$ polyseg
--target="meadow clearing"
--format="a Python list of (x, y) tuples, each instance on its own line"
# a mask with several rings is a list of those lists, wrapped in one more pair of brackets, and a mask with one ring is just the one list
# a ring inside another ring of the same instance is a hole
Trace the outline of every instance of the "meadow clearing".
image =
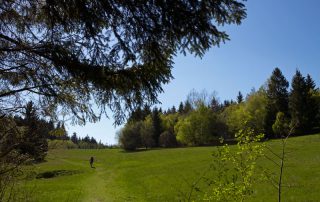
[[(125, 152), (120, 149), (86, 150), (73, 149), (69, 150), (51, 150), (46, 158), (46, 162), (30, 167), (33, 173), (29, 179), (21, 184), (31, 201), (158, 201), (184, 201), (188, 199), (190, 194), (192, 200), (201, 200), (204, 192), (211, 190), (201, 179), (197, 185), (200, 189), (200, 192), (191, 188), (193, 183), (203, 176), (214, 177), (214, 173), (209, 168), (212, 161), (212, 153), (218, 148), (214, 147), (190, 147), (188, 148), (157, 149), (135, 152)], [(289, 138), (286, 150), (288, 155), (285, 161), (283, 197), (283, 201), (318, 201), (320, 197), (320, 156), (319, 152), (320, 142), (320, 134)], [(269, 182), (258, 180), (254, 187), (254, 193), (247, 201), (277, 201), (277, 191)], [(269, 160), (263, 159), (258, 162), (261, 167), (268, 168), (277, 175), (280, 170)], [(281, 147), (280, 140), (273, 140), (266, 142), (275, 152), (279, 152)], [(90, 156), (95, 156), (94, 168), (90, 168), (89, 161)]]

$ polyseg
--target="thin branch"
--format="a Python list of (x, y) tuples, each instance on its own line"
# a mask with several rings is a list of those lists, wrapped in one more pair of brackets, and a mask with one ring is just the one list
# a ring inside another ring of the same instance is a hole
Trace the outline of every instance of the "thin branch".
[(285, 154), (285, 149), (286, 143), (290, 135), (291, 135), (295, 128), (295, 126), (293, 126), (286, 137), (284, 138), (282, 138), (282, 154), (281, 159), (280, 172), (278, 184), (278, 201), (281, 202), (282, 185), (282, 180), (284, 165), (285, 156), (286, 152)]
[(55, 84), (42, 84), (44, 85), (39, 85), (30, 87), (26, 87), (14, 90), (9, 90), (11, 91), (4, 92), (0, 94), (0, 97), (4, 97), (13, 95), (17, 93), (19, 93), (25, 91), (30, 91), (30, 92), (34, 89), (38, 88), (51, 86)]
[(266, 146), (264, 147), (268, 149), (268, 151), (269, 151), (275, 156), (279, 158), (280, 160), (281, 158), (281, 156), (280, 156), (273, 151), (272, 150), (270, 147)]
[(263, 156), (272, 162), (279, 167), (281, 166), (275, 161), (266, 155)]

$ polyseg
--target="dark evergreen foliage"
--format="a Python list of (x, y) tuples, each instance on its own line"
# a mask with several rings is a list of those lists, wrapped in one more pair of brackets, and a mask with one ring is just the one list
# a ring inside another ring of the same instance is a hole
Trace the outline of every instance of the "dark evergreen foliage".
[(308, 90), (310, 90), (314, 91), (316, 89), (316, 85), (314, 81), (311, 76), (312, 75), (307, 74), (306, 81), (306, 86)]
[(317, 91), (315, 82), (314, 81), (310, 75), (308, 74), (306, 78), (307, 97), (306, 98), (306, 116), (307, 120), (306, 122), (306, 126), (308, 129), (309, 130), (305, 132), (312, 132), (316, 129), (315, 128), (320, 126), (320, 120), (318, 116), (319, 115), (320, 115), (319, 111), (320, 107), (319, 103), (317, 100), (316, 95)]
[(90, 143), (90, 139), (89, 135), (86, 135), (82, 140), (83, 142)]
[(219, 100), (215, 97), (213, 97), (210, 103), (210, 107), (213, 112), (220, 112), (218, 111), (222, 110), (223, 106), (220, 104)]
[(242, 101), (243, 103), (243, 96), (241, 92), (242, 91), (239, 91), (237, 97), (237, 102), (239, 105)]
[[(86, 120), (95, 121), (101, 116), (99, 112), (106, 113), (108, 107), (114, 112), (115, 123), (118, 124), (124, 121), (126, 111), (135, 109), (145, 103), (157, 103), (157, 95), (162, 92), (162, 84), (168, 83), (172, 77), (171, 73), (173, 56), (180, 52), (184, 53), (188, 52), (201, 57), (210, 47), (219, 45), (229, 39), (225, 32), (217, 29), (226, 24), (239, 24), (246, 16), (246, 9), (241, 0), (206, 0), (200, 1), (186, 0), (164, 1), (101, 1), (96, 0), (72, 1), (68, 0), (64, 1), (57, 0), (49, 1), (15, 0), (1, 2), (0, 11), (0, 78), (2, 85), (0, 89), (0, 102), (8, 105), (16, 100), (23, 101), (23, 93), (37, 94), (40, 99), (39, 103), (47, 114), (53, 115), (60, 105), (66, 114), (72, 114), (73, 120), (83, 124)], [(91, 106), (92, 99), (100, 109), (97, 113)], [(9, 112), (2, 111), (13, 107), (1, 108), (1, 114)]]
[(149, 106), (145, 104), (143, 108), (139, 107), (134, 111), (133, 110), (129, 116), (128, 121), (128, 122), (133, 121), (133, 122), (142, 121), (149, 115), (151, 114), (151, 110)]
[(191, 103), (187, 100), (185, 103), (184, 112), (186, 114), (192, 111), (192, 107)]
[(230, 106), (231, 105), (235, 104), (235, 103), (232, 99), (230, 100), (224, 100), (223, 105), (222, 107), (225, 108)]
[(310, 75), (307, 76), (307, 78), (304, 78), (298, 69), (292, 80), (292, 85), (291, 83), (292, 89), (290, 95), (290, 100), (289, 104), (291, 117), (291, 123), (295, 130), (295, 134), (303, 134), (310, 133), (317, 124), (316, 118), (318, 111), (318, 107), (315, 101), (312, 96), (312, 95), (315, 90), (315, 84)]
[(180, 102), (179, 106), (178, 111), (179, 114), (183, 114), (184, 112), (184, 107), (183, 102)]
[(158, 148), (159, 144), (159, 138), (162, 132), (162, 128), (161, 123), (160, 115), (157, 108), (155, 107), (152, 112), (152, 120), (153, 134), (152, 136), (156, 147), (157, 146)]
[(171, 109), (171, 113), (173, 114), (177, 113), (176, 107), (174, 105)]
[(43, 161), (46, 154), (48, 150), (47, 136), (48, 134), (42, 131), (41, 130), (44, 125), (40, 124), (42, 123), (39, 119), (37, 112), (32, 102), (29, 102), (25, 107), (24, 113), (24, 117), (21, 122), (22, 126), (26, 127), (26, 131), (23, 134), (22, 140), (24, 140), (19, 144), (18, 149), (18, 151), (22, 154), (27, 154), (31, 156), (35, 161)]
[(73, 143), (78, 144), (78, 138), (76, 133), (74, 132), (70, 139)]
[(274, 123), (276, 119), (276, 114), (279, 112), (283, 112), (285, 116), (289, 116), (288, 105), (288, 88), (289, 84), (279, 68), (275, 68), (273, 71), (271, 76), (268, 81), (267, 92), (266, 90), (267, 96), (267, 103), (266, 110), (265, 127), (266, 137), (268, 138), (273, 137), (274, 133), (273, 134), (272, 126)]
[(307, 98), (307, 88), (306, 84), (305, 79), (300, 72), (300, 71), (297, 70), (292, 80), (292, 85), (291, 83), (292, 89), (290, 95), (290, 100), (289, 105), (291, 117), (291, 124), (295, 129), (295, 133), (298, 134), (302, 134), (306, 129), (306, 120), (307, 122), (306, 115), (306, 106), (305, 106)]
[(94, 137), (91, 137), (90, 140), (90, 144), (96, 144), (94, 145), (98, 144)]

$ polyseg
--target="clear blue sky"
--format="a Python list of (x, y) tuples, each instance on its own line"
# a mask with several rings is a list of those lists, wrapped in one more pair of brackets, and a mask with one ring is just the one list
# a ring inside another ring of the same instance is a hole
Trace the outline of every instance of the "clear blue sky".
[[(245, 3), (247, 8), (247, 17), (240, 26), (231, 25), (223, 28), (229, 35), (231, 40), (220, 46), (220, 48), (214, 47), (208, 51), (202, 59), (190, 55), (184, 56), (179, 54), (174, 60), (174, 68), (172, 73), (175, 78), (169, 84), (164, 86), (164, 93), (159, 96), (163, 109), (178, 105), (180, 101), (184, 101), (192, 88), (200, 91), (205, 88), (209, 93), (217, 90), (220, 100), (230, 99), (234, 99), (239, 91), (246, 95), (253, 87), (257, 89), (266, 81), (275, 67), (279, 67), (290, 83), (297, 67), (304, 75), (310, 74), (319, 88), (320, 82), (320, 27), (319, 23), (320, 15), (320, 0), (249, 0)], [(103, 118), (99, 123), (92, 124), (88, 124), (84, 126), (66, 126), (70, 135), (74, 132), (83, 137), (87, 134), (105, 143), (112, 144), (116, 143), (115, 137), (115, 133), (119, 128), (114, 128), (112, 119)]]

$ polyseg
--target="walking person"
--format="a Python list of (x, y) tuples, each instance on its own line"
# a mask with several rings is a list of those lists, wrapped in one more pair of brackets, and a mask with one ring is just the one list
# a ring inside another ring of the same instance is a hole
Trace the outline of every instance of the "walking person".
[(93, 168), (94, 158), (92, 156), (90, 159), (90, 164), (91, 168)]

